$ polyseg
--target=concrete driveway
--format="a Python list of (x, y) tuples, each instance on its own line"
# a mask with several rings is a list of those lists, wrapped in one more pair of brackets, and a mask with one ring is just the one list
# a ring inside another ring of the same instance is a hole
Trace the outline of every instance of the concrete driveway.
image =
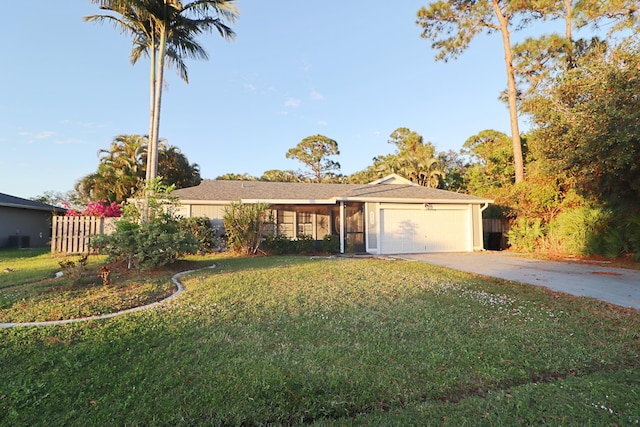
[(581, 262), (563, 262), (532, 259), (505, 252), (485, 251), (487, 252), (464, 253), (402, 254), (396, 258), (419, 261), (463, 271), (536, 285), (544, 286), (550, 289), (579, 296), (587, 296), (610, 302), (617, 305), (640, 309), (640, 270), (625, 269), (608, 267), (604, 264), (588, 264)]

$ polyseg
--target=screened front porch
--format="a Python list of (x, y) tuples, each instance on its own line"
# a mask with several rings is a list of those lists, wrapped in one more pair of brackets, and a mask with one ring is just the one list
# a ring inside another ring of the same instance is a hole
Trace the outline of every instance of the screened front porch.
[[(327, 235), (331, 234), (340, 236), (341, 248), (341, 253), (354, 253), (365, 252), (364, 209), (364, 203), (342, 203), (338, 205), (276, 205), (272, 206), (274, 217), (276, 233), (292, 239), (297, 239), (299, 235), (311, 236), (315, 241), (321, 241)], [(344, 229), (340, 226), (343, 222), (345, 225)]]

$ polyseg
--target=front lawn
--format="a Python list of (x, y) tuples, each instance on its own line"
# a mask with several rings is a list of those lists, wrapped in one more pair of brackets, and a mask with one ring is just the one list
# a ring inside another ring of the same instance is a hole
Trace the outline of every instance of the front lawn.
[[(134, 308), (155, 302), (167, 297), (176, 291), (176, 287), (170, 279), (173, 272), (177, 271), (183, 263), (158, 270), (142, 272), (127, 270), (126, 265), (106, 264), (106, 256), (94, 255), (84, 259), (79, 255), (69, 255), (53, 254), (43, 248), (34, 250), (0, 250), (0, 323), (34, 322), (53, 321), (96, 316)], [(102, 267), (108, 270), (107, 285), (101, 276)]]
[(130, 425), (389, 425), (640, 425), (640, 312), (592, 300), (551, 293), (542, 288), (483, 278), (415, 262), (368, 259), (331, 259), (300, 257), (220, 258), (202, 260), (217, 267), (182, 276), (186, 292), (159, 307), (110, 319), (58, 326), (0, 330), (0, 424), (5, 425), (58, 425), (81, 426)]

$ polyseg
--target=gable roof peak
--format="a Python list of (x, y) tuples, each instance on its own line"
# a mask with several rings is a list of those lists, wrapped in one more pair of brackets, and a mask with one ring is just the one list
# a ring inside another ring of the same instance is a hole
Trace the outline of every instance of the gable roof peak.
[(390, 174), (384, 177), (369, 183), (369, 185), (373, 185), (382, 184), (384, 185), (389, 184), (395, 184), (408, 185), (417, 186), (417, 184), (395, 173)]

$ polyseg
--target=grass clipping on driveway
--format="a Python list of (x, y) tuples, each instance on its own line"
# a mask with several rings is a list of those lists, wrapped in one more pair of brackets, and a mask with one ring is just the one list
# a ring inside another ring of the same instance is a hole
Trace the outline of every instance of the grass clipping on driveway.
[(0, 413), (2, 425), (296, 425), (520, 425), (636, 425), (640, 423), (640, 313), (588, 299), (554, 294), (538, 287), (480, 278), (420, 263), (370, 259), (311, 259), (299, 257), (219, 258), (216, 270), (198, 271), (182, 278), (186, 291), (171, 302), (146, 311), (109, 320), (42, 328), (21, 328), (0, 331)]

